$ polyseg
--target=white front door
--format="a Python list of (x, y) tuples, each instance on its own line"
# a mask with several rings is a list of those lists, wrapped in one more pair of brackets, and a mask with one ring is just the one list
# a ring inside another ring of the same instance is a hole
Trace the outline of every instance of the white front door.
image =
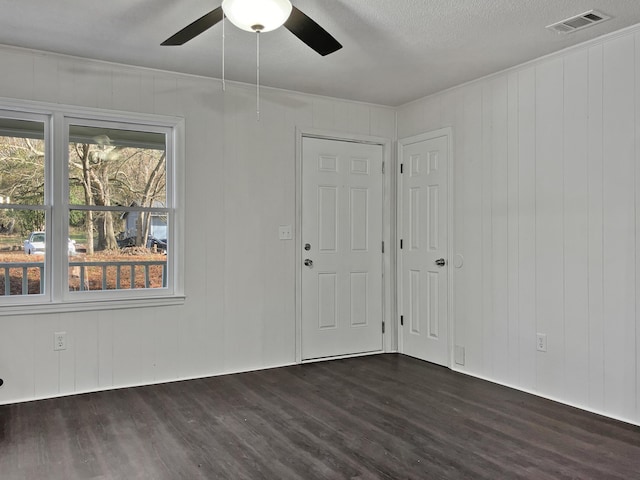
[(382, 146), (342, 141), (303, 137), (302, 144), (302, 221), (301, 238), (302, 244), (301, 303), (301, 356), (303, 360), (378, 351), (382, 351), (382, 209), (383, 205)]
[(448, 182), (449, 138), (445, 133), (431, 138), (427, 135), (401, 141), (400, 210), (399, 218), (401, 223), (400, 276), (401, 351), (405, 354), (444, 366), (449, 366), (448, 309), (448, 264), (447, 253), (448, 231)]

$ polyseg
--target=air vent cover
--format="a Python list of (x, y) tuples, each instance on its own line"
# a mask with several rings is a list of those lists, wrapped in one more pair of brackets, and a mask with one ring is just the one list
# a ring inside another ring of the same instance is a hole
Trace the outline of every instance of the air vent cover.
[(602, 13), (594, 10), (590, 10), (579, 15), (574, 16), (553, 24), (547, 26), (546, 28), (560, 34), (570, 33), (602, 22), (612, 18)]

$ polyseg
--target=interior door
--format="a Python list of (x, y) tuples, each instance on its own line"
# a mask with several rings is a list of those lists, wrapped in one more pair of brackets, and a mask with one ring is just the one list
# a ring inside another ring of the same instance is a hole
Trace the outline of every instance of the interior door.
[(304, 360), (378, 351), (382, 350), (382, 297), (382, 209), (383, 205), (382, 146), (343, 141), (303, 137), (302, 144), (302, 225), (301, 236), (303, 257), (301, 279), (301, 355)]
[(400, 210), (401, 230), (400, 270), (401, 292), (400, 306), (401, 314), (401, 348), (403, 353), (441, 365), (449, 366), (448, 289), (447, 245), (448, 241), (448, 182), (449, 140), (447, 135), (440, 135), (433, 138), (416, 137), (415, 141), (401, 142), (401, 168), (400, 183), (401, 205)]

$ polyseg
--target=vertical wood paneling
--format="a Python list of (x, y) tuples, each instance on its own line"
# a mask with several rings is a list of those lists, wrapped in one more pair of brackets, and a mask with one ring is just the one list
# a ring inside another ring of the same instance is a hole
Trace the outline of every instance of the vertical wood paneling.
[(98, 339), (97, 344), (98, 352), (98, 384), (99, 388), (110, 388), (114, 386), (114, 323), (112, 320), (112, 313), (108, 312), (97, 312), (95, 315), (98, 322)]
[(520, 385), (524, 388), (534, 390), (536, 383), (536, 357), (535, 344), (537, 308), (536, 245), (536, 102), (535, 67), (530, 67), (518, 73), (518, 185), (518, 263), (519, 267), (518, 284), (518, 316), (520, 328), (519, 339), (520, 369), (519, 373)]
[[(466, 133), (463, 127), (465, 123), (465, 95), (463, 90), (459, 89), (448, 94), (442, 100), (442, 122), (452, 127), (453, 147), (449, 158), (460, 159), (459, 163), (453, 161), (449, 164), (453, 172), (452, 185), (453, 201), (449, 206), (452, 210), (463, 197), (456, 189), (465, 184), (465, 168), (467, 155), (466, 142)], [(457, 308), (468, 289), (469, 283), (462, 274), (461, 264), (456, 263), (456, 259), (464, 258), (463, 250), (464, 244), (461, 240), (463, 235), (465, 222), (464, 217), (460, 215), (454, 217), (449, 229), (454, 235), (448, 240), (452, 242), (453, 250), (450, 254), (450, 266), (452, 263), (454, 268), (450, 268), (451, 282), (454, 286), (450, 294), (453, 298), (449, 305), (453, 307), (448, 313), (452, 324), (450, 344), (464, 347), (465, 343), (464, 336), (459, 337), (453, 320), (461, 314), (467, 316), (468, 312), (458, 312)], [(465, 356), (471, 354), (465, 350)], [(451, 364), (456, 364), (454, 359)]]
[[(295, 240), (279, 240), (277, 230), (279, 225), (292, 223), (289, 219), (295, 218), (295, 204), (289, 200), (295, 197), (295, 144), (294, 139), (295, 125), (287, 122), (286, 110), (278, 101), (278, 94), (271, 92), (265, 97), (264, 121), (269, 124), (270, 129), (261, 131), (261, 143), (268, 146), (267, 161), (262, 163), (260, 174), (263, 180), (276, 187), (268, 190), (261, 204), (261, 213), (262, 230), (269, 233), (261, 244), (261, 254), (265, 262), (261, 280), (264, 287), (264, 301), (261, 322), (270, 327), (264, 329), (263, 336), (262, 361), (264, 365), (275, 365), (290, 362), (295, 356), (295, 330), (287, 328), (295, 314), (289, 305), (281, 300), (295, 291), (295, 278), (291, 273), (295, 271)], [(360, 129), (369, 129), (369, 110), (365, 105), (354, 105), (355, 110), (349, 109), (349, 116)]]
[(636, 366), (631, 360), (636, 354), (635, 298), (638, 294), (635, 279), (635, 109), (633, 99), (635, 91), (634, 36), (627, 35), (607, 42), (604, 46), (603, 111), (603, 147), (606, 167), (603, 174), (604, 188), (603, 206), (604, 210), (604, 309), (606, 320), (604, 333), (605, 363), (605, 409), (619, 412), (626, 417), (635, 416)]
[[(263, 236), (261, 225), (261, 200), (255, 194), (263, 183), (259, 173), (263, 167), (250, 160), (257, 159), (261, 162), (268, 162), (259, 141), (260, 128), (269, 128), (256, 120), (255, 93), (238, 87), (234, 91), (234, 103), (231, 111), (228, 104), (224, 113), (235, 116), (235, 124), (228, 126), (234, 129), (228, 132), (230, 142), (236, 143), (235, 158), (225, 155), (225, 251), (225, 360), (231, 365), (235, 365), (242, 369), (258, 368), (262, 349), (261, 338), (265, 326), (261, 321), (261, 314), (264, 302), (264, 291), (260, 274), (264, 265), (260, 247), (256, 244)], [(332, 103), (327, 101), (328, 110), (333, 111)], [(239, 350), (236, 345), (244, 345)]]
[(588, 179), (587, 175), (588, 143), (588, 51), (583, 50), (564, 57), (564, 146), (563, 151), (564, 205), (564, 287), (565, 351), (566, 377), (565, 386), (567, 398), (576, 404), (586, 404), (588, 397), (588, 348), (588, 264)]
[(56, 396), (59, 392), (60, 352), (53, 350), (54, 332), (59, 331), (56, 325), (56, 316), (36, 316), (33, 322), (34, 330), (33, 344), (34, 344), (33, 354), (34, 374), (33, 382), (34, 386), (34, 395), (38, 397)]
[(157, 73), (154, 77), (153, 86), (154, 113), (168, 115), (184, 115), (185, 111), (182, 104), (178, 100), (178, 79), (169, 75), (161, 73)]
[[(34, 61), (33, 57), (25, 55), (17, 51), (3, 51), (0, 57), (2, 61), (2, 73), (0, 76), (0, 96), (7, 97), (13, 97), (31, 99), (34, 92), (34, 78), (33, 74), (34, 66)], [(28, 71), (27, 75), (23, 74)]]
[(36, 385), (36, 369), (42, 354), (36, 351), (36, 340), (35, 317), (27, 316), (18, 316), (11, 318), (2, 318), (0, 341), (2, 345), (0, 349), (0, 378), (4, 379), (4, 384), (0, 390), (1, 399), (28, 399), (34, 397), (36, 388), (40, 390), (45, 388)]
[(134, 313), (113, 315), (112, 320), (114, 327), (113, 350), (113, 380), (115, 385), (134, 385), (153, 381), (155, 372), (153, 367), (155, 346), (154, 342), (155, 336), (151, 333), (156, 325), (154, 315), (155, 309), (138, 309)]
[(350, 125), (350, 108), (346, 103), (334, 102), (333, 107), (333, 119), (334, 127), (341, 130), (348, 130)]
[(481, 287), (482, 295), (482, 315), (481, 319), (482, 329), (482, 348), (483, 368), (489, 375), (494, 376), (493, 354), (492, 350), (493, 342), (493, 320), (494, 316), (493, 303), (494, 299), (493, 292), (494, 269), (493, 256), (493, 214), (492, 210), (493, 204), (493, 195), (492, 191), (493, 183), (493, 147), (492, 142), (493, 114), (492, 110), (493, 104), (493, 91), (489, 82), (482, 85), (482, 174), (480, 178), (482, 187), (481, 203), (482, 207), (481, 216), (482, 220), (480, 234), (482, 253)]
[[(0, 324), (0, 377), (6, 382), (0, 391), (0, 402), (29, 399), (40, 396), (221, 373), (290, 363), (295, 360), (295, 307), (293, 291), (295, 284), (295, 241), (278, 241), (278, 224), (295, 224), (295, 129), (315, 127), (336, 132), (370, 134), (393, 138), (395, 134), (395, 113), (393, 109), (275, 90), (265, 92), (261, 122), (255, 120), (255, 89), (231, 83), (223, 94), (218, 81), (56, 55), (0, 48), (0, 58), (13, 68), (0, 78), (1, 96), (144, 113), (158, 113), (185, 117), (186, 157), (180, 165), (186, 179), (185, 248), (185, 306), (129, 309), (37, 316), (37, 326), (31, 317), (2, 317)], [(53, 331), (67, 330), (68, 348), (63, 352), (53, 352)]]
[(56, 96), (59, 103), (73, 105), (77, 104), (75, 95), (76, 85), (77, 82), (82, 82), (83, 80), (80, 70), (82, 65), (81, 60), (68, 57), (57, 57), (57, 76), (56, 80), (57, 94)]
[(369, 106), (364, 104), (352, 103), (348, 103), (348, 113), (347, 117), (349, 121), (349, 125), (344, 130), (340, 128), (340, 131), (352, 131), (352, 133), (357, 134), (369, 135), (371, 130), (371, 121), (370, 123), (371, 114)]
[(56, 326), (55, 330), (68, 333), (66, 334), (67, 348), (64, 350), (55, 352), (59, 354), (59, 392), (65, 394), (76, 392), (76, 339), (77, 332), (74, 327), (75, 326), (74, 317), (78, 313), (70, 313), (68, 314), (57, 314)]
[(465, 142), (464, 151), (454, 154), (455, 167), (463, 172), (463, 184), (458, 188), (454, 188), (459, 209), (455, 216), (463, 218), (459, 236), (454, 239), (459, 245), (456, 252), (464, 257), (464, 267), (456, 272), (456, 295), (459, 300), (456, 304), (455, 338), (457, 343), (465, 348), (465, 369), (481, 375), (483, 371), (482, 323), (483, 289), (479, 287), (482, 283), (482, 246), (480, 234), (482, 230), (482, 151), (483, 139), (481, 126), (483, 117), (482, 88), (476, 85), (464, 91), (464, 117), (460, 130)]
[(74, 70), (68, 73), (73, 76), (74, 85), (73, 98), (74, 104), (95, 108), (112, 108), (112, 73), (110, 69), (105, 69), (105, 66), (99, 64), (86, 62), (78, 60), (74, 65)]
[[(411, 103), (398, 112), (398, 136), (420, 133), (426, 129), (451, 125), (462, 143), (454, 149), (455, 188), (455, 254), (463, 254), (464, 266), (455, 271), (454, 308), (455, 344), (465, 347), (466, 363), (455, 368), (631, 421), (640, 419), (640, 241), (640, 153), (637, 146), (640, 136), (640, 33), (634, 31), (560, 53), (535, 63)], [(451, 110), (449, 98), (457, 94), (464, 98), (464, 112), (460, 119)], [(434, 125), (424, 119), (429, 106), (440, 102), (440, 124)], [(536, 352), (536, 332), (547, 334), (547, 352)]]
[(73, 345), (74, 351), (74, 390), (81, 391), (95, 390), (99, 388), (99, 321), (95, 314), (88, 315), (83, 312), (71, 314), (70, 316), (73, 320), (73, 332), (74, 341)]
[(508, 279), (508, 170), (508, 81), (506, 76), (500, 76), (489, 83), (492, 93), (491, 120), (492, 128), (491, 132), (492, 160), (490, 175), (492, 180), (490, 187), (491, 197), (491, 227), (492, 297), (492, 312), (491, 317), (484, 320), (492, 325), (492, 354), (493, 374), (501, 378), (507, 378), (509, 374), (509, 358)]
[(520, 359), (519, 351), (520, 347), (519, 302), (519, 163), (519, 139), (518, 96), (519, 80), (517, 72), (511, 72), (508, 76), (507, 141), (507, 200), (508, 204), (507, 209), (507, 283), (508, 287), (507, 298), (508, 345), (506, 365), (508, 370), (506, 376), (511, 384), (518, 384), (520, 375)]
[[(636, 249), (635, 253), (636, 267), (635, 277), (636, 285), (636, 292), (640, 286), (640, 129), (637, 124), (640, 120), (640, 33), (635, 33), (635, 119), (636, 123), (635, 130), (635, 212), (635, 243)], [(636, 414), (635, 418), (636, 422), (640, 424), (640, 295), (636, 293), (636, 303), (635, 315), (636, 337), (635, 349), (636, 359)]]
[(393, 139), (395, 136), (395, 110), (387, 108), (371, 106), (370, 109), (370, 135)]
[(114, 67), (111, 74), (112, 81), (111, 85), (112, 91), (112, 108), (118, 110), (128, 110), (133, 109), (137, 111), (141, 111), (141, 80), (139, 72), (132, 69)]
[(34, 90), (32, 99), (38, 101), (57, 101), (58, 95), (58, 62), (56, 56), (44, 54), (34, 54), (33, 80), (34, 84)]
[(155, 93), (156, 89), (154, 72), (149, 70), (143, 70), (139, 72), (140, 76), (140, 83), (139, 98), (137, 102), (139, 106), (139, 111), (145, 113), (152, 113), (156, 112), (155, 107)]
[(154, 340), (153, 381), (173, 381), (180, 378), (180, 355), (183, 351), (180, 347), (180, 308), (172, 306), (168, 308), (167, 315), (161, 315), (156, 309), (154, 324), (152, 329)]
[[(197, 225), (197, 236), (206, 240), (207, 247), (198, 249), (198, 255), (185, 255), (185, 291), (189, 296), (189, 309), (178, 317), (178, 324), (166, 323), (168, 330), (177, 329), (179, 349), (175, 358), (168, 352), (159, 351), (155, 357), (167, 368), (157, 367), (158, 375), (173, 375), (174, 363), (178, 375), (200, 375), (210, 371), (212, 365), (224, 365), (224, 269), (225, 247), (224, 226), (225, 222), (224, 209), (225, 190), (224, 185), (224, 154), (225, 142), (216, 139), (222, 139), (225, 131), (222, 118), (224, 110), (224, 99), (220, 92), (220, 86), (214, 82), (208, 82), (203, 79), (186, 77), (178, 79), (177, 90), (177, 101), (188, 115), (185, 120), (186, 158), (184, 163), (185, 181), (188, 187), (185, 200), (187, 207), (184, 220), (186, 226)], [(162, 343), (170, 344), (172, 336), (167, 332), (157, 340)], [(202, 200), (202, 192), (206, 192), (206, 200)]]
[(537, 387), (540, 391), (549, 395), (562, 396), (564, 381), (564, 307), (563, 252), (564, 248), (563, 215), (563, 64), (561, 57), (544, 62), (536, 67), (536, 268), (537, 316), (537, 332), (547, 334), (548, 343), (546, 352), (537, 354)]
[(422, 105), (422, 111), (423, 131), (433, 131), (444, 126), (442, 120), (441, 95), (436, 97), (431, 97)]
[(424, 106), (423, 108), (424, 101), (415, 102), (408, 105), (402, 109), (402, 114), (398, 116), (398, 138), (405, 138), (419, 134), (428, 131), (424, 125)]
[(314, 98), (313, 103), (313, 128), (320, 129), (328, 130), (334, 126), (334, 102), (328, 99)]
[(588, 170), (587, 174), (588, 204), (588, 315), (589, 349), (588, 374), (589, 390), (588, 399), (590, 408), (604, 410), (604, 350), (603, 257), (603, 112), (603, 47), (599, 45), (588, 49), (589, 70), (588, 75), (589, 94), (588, 99), (589, 110), (588, 121)]

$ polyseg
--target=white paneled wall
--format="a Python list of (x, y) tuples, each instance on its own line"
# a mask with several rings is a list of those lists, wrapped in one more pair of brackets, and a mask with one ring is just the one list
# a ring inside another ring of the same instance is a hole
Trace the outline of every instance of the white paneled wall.
[[(219, 81), (4, 47), (0, 48), (0, 97), (185, 117), (186, 135), (186, 210), (185, 305), (179, 306), (32, 316), (0, 316), (0, 403), (289, 364), (295, 362), (295, 243), (278, 240), (278, 225), (295, 223), (295, 127), (394, 138), (403, 138), (447, 126), (453, 126), (455, 252), (464, 256), (464, 267), (454, 270), (454, 344), (465, 347), (466, 361), (462, 371), (640, 424), (640, 30), (632, 29), (406, 105), (396, 110), (264, 88), (260, 122), (256, 121), (254, 87), (228, 83), (224, 94)], [(53, 331), (68, 331), (68, 350), (52, 351)], [(548, 334), (548, 352), (535, 351), (536, 332)]]
[[(635, 28), (412, 103), (398, 110), (398, 138), (402, 138), (447, 126), (453, 126), (455, 184), (455, 253), (464, 255), (464, 267), (455, 270), (455, 344), (465, 347), (466, 363), (459, 370), (640, 424), (640, 32)], [(536, 352), (537, 332), (548, 334), (548, 351)]]
[[(295, 362), (295, 241), (278, 241), (278, 225), (295, 224), (295, 128), (317, 128), (345, 134), (363, 134), (393, 139), (395, 135), (395, 113), (393, 109), (267, 89), (261, 91), (261, 119), (256, 121), (255, 88), (227, 82), (226, 92), (222, 92), (220, 81), (11, 48), (0, 47), (0, 97), (136, 112), (173, 115), (185, 117), (186, 148), (185, 291), (187, 298), (183, 306), (109, 310), (67, 314), (0, 316), (0, 377), (6, 382), (0, 389), (0, 403), (5, 403), (79, 392), (284, 365)], [(67, 331), (68, 350), (53, 352), (53, 331)]]

